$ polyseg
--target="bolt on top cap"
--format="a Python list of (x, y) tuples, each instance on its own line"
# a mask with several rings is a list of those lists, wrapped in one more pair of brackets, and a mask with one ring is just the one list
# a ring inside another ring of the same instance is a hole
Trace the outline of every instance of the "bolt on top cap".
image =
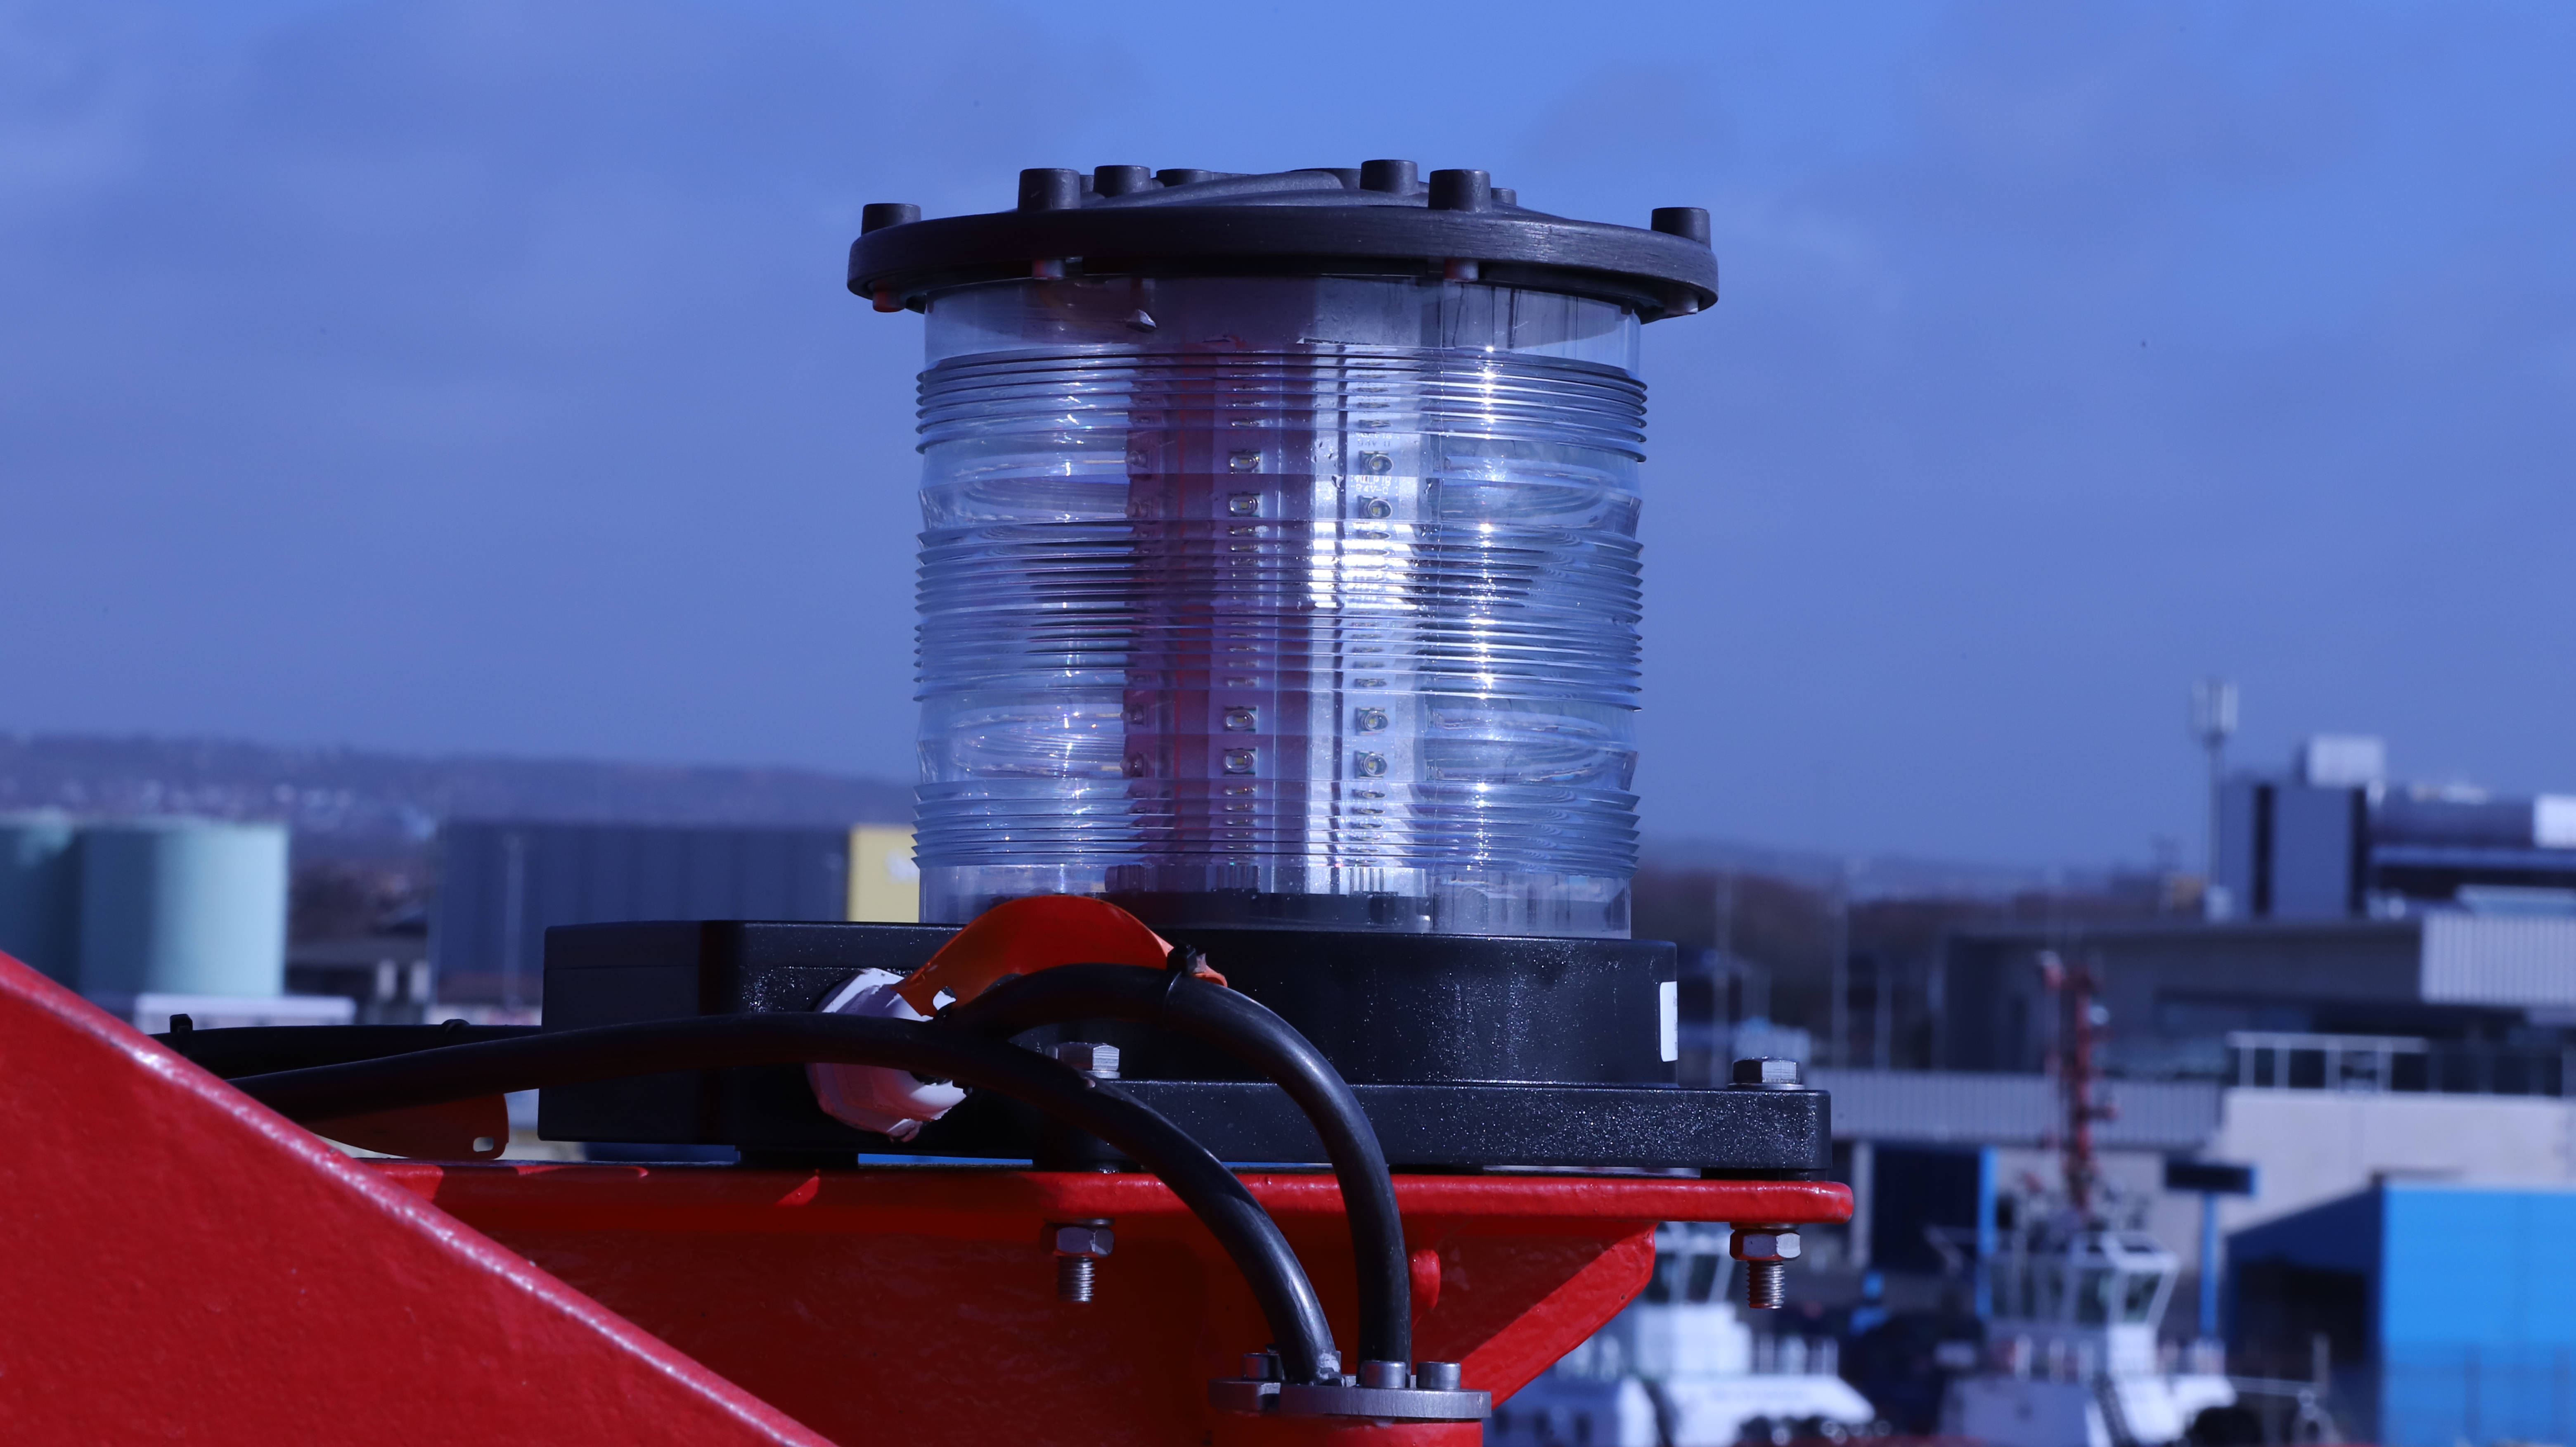
[(1258, 174), (1120, 164), (1090, 170), (1042, 166), (1020, 172), (1010, 210), (926, 220), (909, 204), (868, 205), (849, 261), (848, 288), (886, 310), (924, 309), (933, 295), (961, 286), (1009, 279), (1173, 275), (1300, 275), (1446, 277), (1618, 301), (1647, 321), (1698, 312), (1717, 301), (1717, 272), (1704, 208), (1656, 207), (1644, 228), (1570, 219), (1520, 205), (1516, 189), (1495, 185), (1486, 170), (1453, 167), (1424, 173), (1413, 161), (1380, 159), (1352, 167), (1317, 167)]

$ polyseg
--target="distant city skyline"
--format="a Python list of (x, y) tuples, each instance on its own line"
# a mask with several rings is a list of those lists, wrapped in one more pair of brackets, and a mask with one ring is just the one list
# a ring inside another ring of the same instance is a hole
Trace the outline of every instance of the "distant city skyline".
[(2282, 767), (2308, 733), (2378, 734), (2397, 778), (2467, 779), (2507, 793), (2576, 788), (2576, 610), (2567, 597), (2576, 451), (2576, 108), (2563, 103), (2576, 11), (2508, 5), (1897, 4), (1854, 10), (1613, 5), (1570, 27), (1557, 7), (846, 6), (796, 0), (750, 9), (661, 0), (516, 7), (342, 0), (65, 5), (0, 0), (0, 547), (15, 604), (0, 630), (0, 729), (155, 733), (399, 751), (792, 767), (910, 778), (911, 385), (920, 321), (875, 315), (839, 289), (839, 261), (866, 201), (912, 200), (934, 215), (1007, 206), (1018, 167), (1129, 162), (1252, 170), (1398, 157), (1487, 168), (1536, 208), (1637, 224), (1657, 205), (1710, 207), (1725, 297), (1710, 315), (1648, 329), (1647, 676), (1639, 784), (1649, 836), (2036, 865), (2145, 861), (2164, 837), (2196, 865), (2206, 790), (2185, 710), (2192, 680), (2219, 674), (2243, 690), (2236, 763)]
[[(412, 851), (450, 818), (723, 827), (906, 822), (911, 816), (911, 784), (905, 779), (800, 767), (497, 752), (419, 752), (176, 735), (47, 733), (0, 729), (0, 818), (55, 814), (112, 818), (158, 815), (275, 820), (293, 827), (301, 850), (327, 856)], [(1763, 875), (1862, 897), (2003, 897), (2022, 891), (2099, 890), (2120, 874), (2194, 868), (2179, 839), (2156, 840), (2146, 856), (2046, 861), (1884, 849), (1831, 849), (1721, 833), (1660, 830), (1645, 835), (1642, 865), (1648, 869)], [(2230, 766), (2230, 775), (2295, 776), (2296, 760), (2250, 760)], [(2391, 773), (2391, 787), (2454, 786), (2457, 780), (2418, 780)]]

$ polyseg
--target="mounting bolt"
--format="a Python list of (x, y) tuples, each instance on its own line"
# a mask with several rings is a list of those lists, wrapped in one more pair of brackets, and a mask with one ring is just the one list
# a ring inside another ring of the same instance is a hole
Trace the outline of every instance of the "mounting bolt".
[(1028, 168), (1020, 172), (1017, 209), (1024, 212), (1079, 209), (1085, 178), (1079, 171), (1062, 168)]
[(1460, 1363), (1427, 1360), (1415, 1363), (1415, 1387), (1426, 1390), (1455, 1391), (1462, 1389), (1462, 1369)]
[(1489, 172), (1473, 169), (1447, 169), (1432, 171), (1429, 181), (1429, 207), (1435, 211), (1485, 212), (1493, 209), (1492, 191)]
[(1101, 196), (1118, 196), (1142, 191), (1156, 186), (1149, 167), (1138, 165), (1107, 165), (1094, 168), (1092, 189)]
[(1052, 1047), (1053, 1058), (1096, 1079), (1114, 1080), (1119, 1078), (1120, 1049), (1113, 1045), (1090, 1042), (1063, 1042)]
[(1650, 228), (1659, 233), (1671, 235), (1705, 246), (1711, 245), (1711, 229), (1709, 213), (1704, 208), (1690, 207), (1654, 208), (1651, 214)]
[(1731, 1257), (1746, 1264), (1746, 1303), (1749, 1309), (1778, 1309), (1786, 1303), (1786, 1264), (1800, 1255), (1800, 1239), (1793, 1227), (1776, 1225), (1737, 1226), (1732, 1233), (1729, 1250)]
[(1072, 1303), (1090, 1303), (1095, 1297), (1096, 1258), (1063, 1255), (1057, 1259), (1057, 1296), (1060, 1301)]
[(1408, 1364), (1402, 1361), (1382, 1360), (1364, 1360), (1359, 1363), (1358, 1378), (1360, 1386), (1384, 1389), (1403, 1389), (1412, 1385), (1412, 1375)]
[(1798, 1089), (1803, 1087), (1801, 1065), (1794, 1059), (1763, 1057), (1738, 1060), (1733, 1063), (1730, 1080), (1731, 1088), (1754, 1089)]
[(1419, 189), (1417, 163), (1407, 160), (1373, 160), (1364, 163), (1361, 169), (1360, 189), (1407, 196)]
[[(1747, 1305), (1749, 1309), (1779, 1309), (1785, 1305), (1786, 1295), (1785, 1263), (1777, 1261), (1746, 1262), (1746, 1281)], [(1083, 1286), (1084, 1295), (1078, 1299), (1088, 1300), (1089, 1288), (1087, 1278)]]
[(867, 203), (862, 210), (861, 234), (865, 235), (894, 226), (911, 224), (920, 220), (922, 210), (918, 205), (906, 203)]
[(1041, 1240), (1056, 1257), (1058, 1300), (1071, 1303), (1087, 1303), (1093, 1300), (1098, 1262), (1113, 1252), (1114, 1236), (1109, 1219), (1046, 1223)]

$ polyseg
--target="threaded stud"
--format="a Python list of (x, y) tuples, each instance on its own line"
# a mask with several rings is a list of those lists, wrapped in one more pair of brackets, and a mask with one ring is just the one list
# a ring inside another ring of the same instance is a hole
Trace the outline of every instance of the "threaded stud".
[(1071, 1303), (1089, 1303), (1094, 1299), (1097, 1259), (1092, 1257), (1067, 1255), (1057, 1257), (1057, 1296), (1060, 1301)]
[(1786, 1304), (1786, 1262), (1778, 1260), (1749, 1260), (1744, 1263), (1746, 1270), (1746, 1302), (1749, 1309), (1779, 1309)]

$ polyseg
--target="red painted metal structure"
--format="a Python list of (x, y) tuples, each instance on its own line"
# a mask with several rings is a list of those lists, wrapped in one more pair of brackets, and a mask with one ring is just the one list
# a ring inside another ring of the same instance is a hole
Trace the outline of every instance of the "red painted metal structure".
[[(928, 1166), (842, 1172), (354, 1161), (15, 962), (0, 956), (0, 1222), (9, 1227), (8, 1314), (0, 1320), (0, 1441), (286, 1443), (351, 1440), (367, 1422), (408, 1443), (1281, 1443), (1423, 1447), (1476, 1442), (1479, 1426), (1253, 1418), (1209, 1410), (1205, 1385), (1267, 1336), (1247, 1288), (1197, 1223), (1154, 1178)], [(1841, 1221), (1851, 1204), (1838, 1184), (1544, 1176), (1399, 1176), (1415, 1281), (1418, 1357), (1463, 1361), (1467, 1385), (1507, 1395), (1596, 1328), (1645, 1285), (1657, 1220)], [(1327, 1174), (1279, 1173), (1246, 1177), (1301, 1254), (1345, 1342), (1353, 1332), (1352, 1265), (1336, 1187)], [(1058, 1302), (1041, 1222), (1111, 1217), (1119, 1237), (1092, 1304)]]
[(607, 1309), (15, 961), (0, 955), (0, 1222), (8, 1234), (0, 1274), (0, 1440), (37, 1445), (164, 1441), (246, 1447), (381, 1439), (475, 1447), (518, 1441), (657, 1444), (821, 1444), (825, 1439)]
[(2100, 1071), (2097, 1055), (2103, 1021), (2098, 1000), (2102, 986), (2097, 961), (2069, 969), (2054, 950), (2041, 955), (2042, 982), (2059, 1011), (2059, 1048), (2053, 1061), (2065, 1107), (2066, 1131), (2060, 1148), (2065, 1186), (2072, 1209), (2089, 1224), (2103, 1225), (2094, 1210), (2094, 1194), (2101, 1180), (2093, 1133), (2095, 1122), (2117, 1119), (2116, 1104), (2098, 1098)]

